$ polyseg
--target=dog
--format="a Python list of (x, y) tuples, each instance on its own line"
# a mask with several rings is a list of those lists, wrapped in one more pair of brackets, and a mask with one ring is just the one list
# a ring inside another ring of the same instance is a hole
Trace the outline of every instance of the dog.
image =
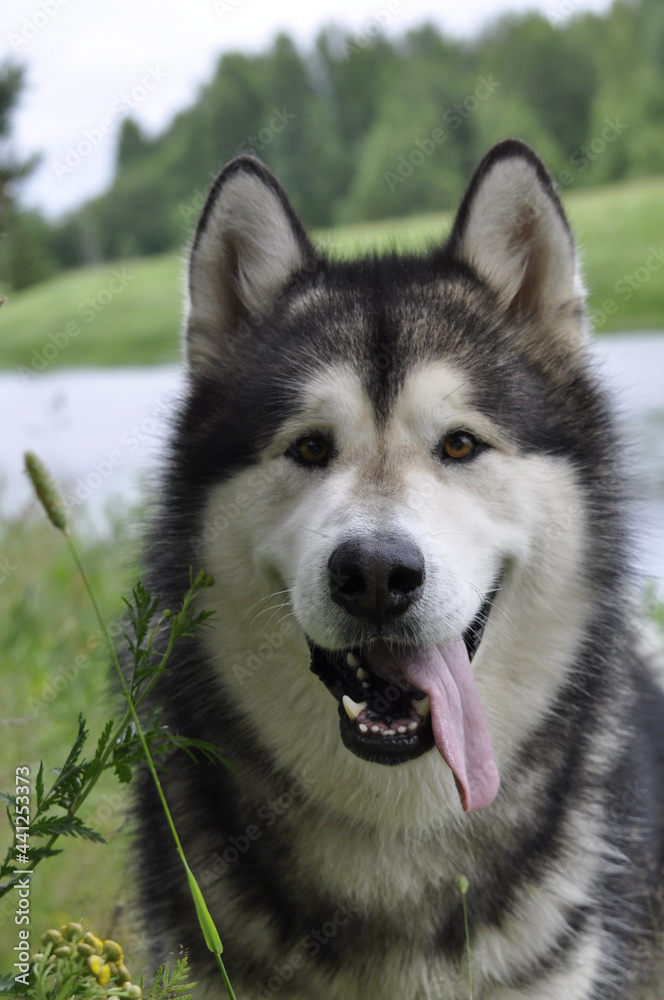
[[(219, 172), (204, 206), (190, 251), (186, 329), (187, 389), (174, 423), (147, 550), (148, 584), (170, 608), (183, 599), (193, 566), (215, 577), (199, 604), (215, 614), (206, 628), (179, 648), (154, 694), (171, 729), (219, 744), (232, 767), (173, 758), (162, 780), (188, 860), (223, 939), (225, 964), (238, 997), (295, 1000), (458, 1000), (469, 995), (486, 1000), (594, 1000), (627, 997), (654, 948), (652, 918), (664, 867), (664, 691), (644, 645), (632, 587), (623, 451), (610, 404), (590, 357), (584, 295), (573, 236), (551, 178), (537, 155), (519, 140), (505, 140), (489, 150), (471, 179), (446, 242), (420, 256), (391, 253), (349, 261), (328, 259), (315, 249), (276, 178), (258, 159), (241, 155)], [(201, 999), (225, 995), (215, 960), (204, 944), (183, 872), (151, 784), (145, 782), (137, 806), (142, 898), (156, 961), (187, 951)]]

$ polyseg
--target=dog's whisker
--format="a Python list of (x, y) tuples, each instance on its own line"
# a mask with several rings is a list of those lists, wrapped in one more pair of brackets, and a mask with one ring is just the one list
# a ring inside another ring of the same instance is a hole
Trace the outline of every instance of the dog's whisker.
[[(275, 624), (274, 628), (278, 628), (282, 623), (292, 617), (296, 622), (297, 620), (294, 610), (290, 612), (282, 616)], [(264, 629), (261, 633), (261, 638), (264, 634)]]
[(291, 593), (287, 587), (286, 589), (265, 595), (248, 607), (243, 616), (244, 621), (252, 611), (255, 608), (262, 603), (280, 596)]
[(435, 532), (424, 532), (422, 537), (433, 538), (438, 537), (442, 535), (448, 535), (453, 536), (462, 537), (462, 532), (451, 530), (442, 530)]
[(328, 533), (323, 532), (318, 529), (315, 529), (305, 525), (294, 523), (294, 527), (313, 533), (327, 540), (330, 537)]
[[(480, 589), (470, 581), (466, 580), (466, 584), (479, 596), (482, 605), (486, 605), (488, 612), (486, 613), (479, 612), (478, 617), (484, 627), (489, 619), (489, 611), (492, 620), (495, 624), (495, 616), (496, 612), (503, 617), (514, 631), (515, 626), (509, 615), (500, 607), (495, 604), (495, 597), (502, 587), (499, 583), (496, 587), (491, 598), (487, 599)], [(502, 635), (509, 639), (510, 634), (507, 630), (502, 628), (497, 623), (495, 626)]]
[(284, 602), (278, 605), (274, 605), (257, 613), (252, 620), (250, 624), (252, 625), (256, 622), (257, 618), (264, 614), (270, 614), (271, 616), (265, 623), (263, 628), (267, 628), (270, 622), (276, 613), (283, 608), (290, 606), (290, 602)]

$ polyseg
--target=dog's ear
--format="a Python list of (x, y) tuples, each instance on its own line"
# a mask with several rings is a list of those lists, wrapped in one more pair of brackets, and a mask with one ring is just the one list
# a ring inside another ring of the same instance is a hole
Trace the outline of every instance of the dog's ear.
[(295, 273), (305, 267), (310, 269), (317, 256), (283, 190), (271, 172), (256, 158), (244, 156), (231, 161), (218, 175), (209, 194), (198, 224), (190, 254), (186, 346), (190, 369), (195, 373), (202, 373), (214, 365), (231, 349), (234, 337), (245, 335), (268, 314), (280, 292)]
[(530, 147), (518, 140), (509, 139), (499, 143), (488, 152), (475, 171), (458, 212), (448, 244), (453, 254), (470, 265), (499, 295), (504, 306), (534, 317), (545, 325), (550, 321), (558, 336), (572, 347), (585, 340), (584, 292), (578, 268), (574, 239), (552, 180), (542, 162)]

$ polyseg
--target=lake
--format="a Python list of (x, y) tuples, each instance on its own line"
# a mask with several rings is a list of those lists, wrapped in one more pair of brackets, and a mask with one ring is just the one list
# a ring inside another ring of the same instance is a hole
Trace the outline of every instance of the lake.
[[(12, 372), (0, 373), (0, 421), (5, 430), (0, 441), (0, 513), (13, 515), (31, 501), (31, 493), (23, 469), (23, 451), (33, 449), (47, 464), (74, 506), (76, 521), (86, 522), (89, 530), (104, 531), (110, 513), (133, 504), (158, 463), (167, 434), (169, 416), (184, 387), (180, 370), (171, 366), (154, 368), (88, 369), (63, 370), (27, 378)], [(638, 529), (638, 572), (664, 583), (664, 332), (604, 336), (593, 344), (598, 365), (613, 389), (634, 468), (633, 511)]]

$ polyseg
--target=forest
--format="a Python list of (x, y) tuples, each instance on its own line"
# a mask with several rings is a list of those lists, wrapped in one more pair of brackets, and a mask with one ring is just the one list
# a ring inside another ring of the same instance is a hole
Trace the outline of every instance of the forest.
[[(491, 143), (510, 134), (528, 141), (544, 159), (561, 190), (662, 174), (664, 168), (664, 5), (660, 0), (618, 1), (604, 15), (576, 12), (573, 0), (567, 0), (546, 16), (535, 14), (501, 17), (471, 41), (453, 40), (429, 24), (395, 37), (385, 36), (376, 17), (354, 36), (334, 27), (322, 31), (308, 51), (300, 50), (286, 34), (279, 35), (267, 51), (254, 55), (232, 52), (221, 55), (213, 77), (161, 134), (147, 137), (126, 107), (117, 143), (115, 176), (110, 189), (55, 222), (21, 207), (20, 185), (37, 161), (17, 163), (10, 157), (11, 117), (21, 92), (23, 69), (19, 64), (0, 68), (0, 230), (13, 238), (0, 240), (0, 281), (3, 292), (37, 283), (62, 270), (105, 261), (157, 254), (185, 244), (215, 173), (229, 159), (241, 153), (257, 155), (276, 172), (307, 226), (321, 227), (447, 210), (457, 202), (474, 166)], [(52, 170), (72, 170), (81, 151), (72, 145)]]

